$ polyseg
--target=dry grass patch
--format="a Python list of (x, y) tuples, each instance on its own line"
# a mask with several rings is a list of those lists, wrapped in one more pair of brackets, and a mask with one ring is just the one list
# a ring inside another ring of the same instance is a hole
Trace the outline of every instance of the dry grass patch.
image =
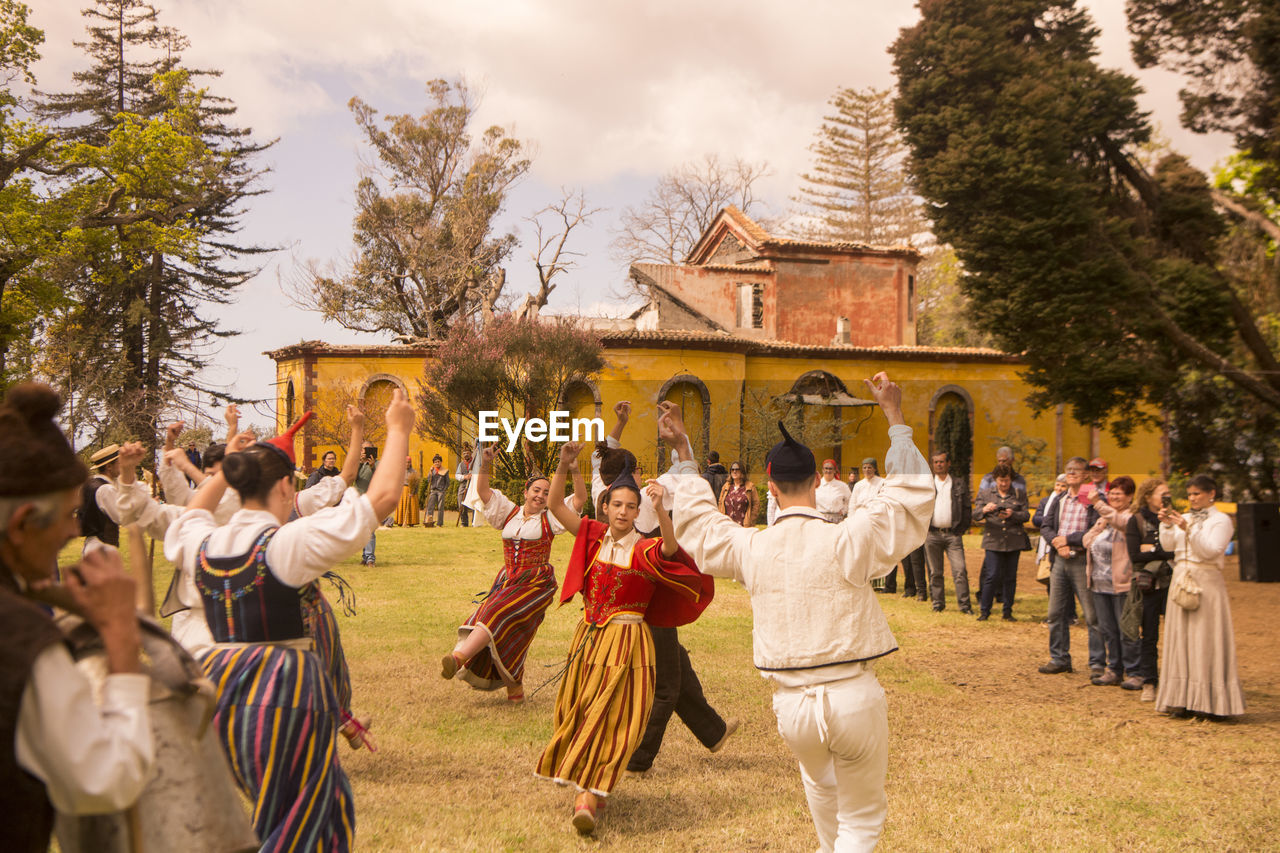
[[(532, 768), (550, 734), (555, 685), (546, 686), (521, 706), (439, 677), (439, 658), (449, 650), (475, 595), (488, 589), (502, 556), (494, 530), (445, 528), (380, 531), (377, 568), (362, 568), (355, 557), (337, 568), (357, 592), (358, 616), (340, 618), (354, 685), (356, 711), (373, 714), (379, 753), (341, 751), (357, 797), (357, 844), (360, 851), (490, 851), (633, 850), (656, 851), (811, 851), (817, 846), (794, 760), (777, 735), (768, 685), (751, 666), (750, 607), (746, 594), (733, 583), (718, 583), (716, 600), (700, 621), (680, 632), (711, 701), (725, 717), (740, 716), (744, 726), (722, 753), (710, 755), (675, 718), (651, 775), (619, 783), (595, 838), (580, 839), (569, 825), (572, 791), (532, 777)], [(888, 694), (891, 739), (885, 850), (1258, 850), (1273, 846), (1280, 829), (1274, 786), (1280, 772), (1280, 665), (1273, 652), (1280, 585), (1240, 584), (1233, 565), (1227, 573), (1249, 714), (1237, 722), (1220, 724), (1162, 718), (1127, 690), (1089, 686), (1087, 672), (1044, 677), (1035, 668), (1047, 659), (1046, 598), (1024, 556), (1015, 611), (1019, 623), (979, 622), (957, 613), (948, 581), (948, 611), (934, 615), (926, 602), (880, 596), (902, 648), (876, 665)], [(559, 669), (581, 609), (577, 603), (552, 608), (531, 650), (525, 678), (529, 693)], [(571, 542), (560, 536), (552, 560), (562, 570)], [(976, 590), (981, 551), (969, 550), (971, 586)], [(1072, 645), (1084, 661), (1085, 633), (1073, 628)], [(157, 566), (157, 586), (162, 594), (170, 571)]]

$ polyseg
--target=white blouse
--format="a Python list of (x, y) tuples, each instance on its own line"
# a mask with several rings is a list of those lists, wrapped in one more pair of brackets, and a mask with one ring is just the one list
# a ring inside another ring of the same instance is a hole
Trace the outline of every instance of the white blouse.
[(497, 489), (492, 489), (489, 501), (479, 503), (480, 512), (490, 526), (501, 529), (503, 539), (538, 540), (542, 535), (542, 516), (546, 513), (553, 535), (565, 532), (565, 528), (546, 510), (531, 516), (525, 516), (522, 510), (518, 512), (507, 522), (507, 517), (518, 506)]

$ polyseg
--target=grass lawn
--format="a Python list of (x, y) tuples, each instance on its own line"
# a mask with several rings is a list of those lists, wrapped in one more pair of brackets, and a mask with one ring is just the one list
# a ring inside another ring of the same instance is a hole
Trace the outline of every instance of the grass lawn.
[[(502, 690), (487, 694), (439, 677), (439, 664), (478, 593), (487, 590), (502, 558), (495, 530), (446, 528), (379, 531), (376, 568), (360, 567), (358, 555), (336, 567), (357, 593), (358, 615), (340, 618), (358, 713), (372, 713), (378, 753), (340, 749), (357, 801), (358, 851), (558, 851), (562, 850), (813, 851), (817, 844), (794, 760), (776, 732), (768, 684), (752, 668), (750, 600), (738, 585), (722, 581), (704, 618), (680, 632), (711, 703), (725, 716), (742, 718), (742, 729), (720, 754), (710, 755), (674, 717), (653, 771), (644, 779), (622, 779), (594, 838), (579, 838), (570, 825), (572, 792), (530, 775), (550, 731), (556, 685), (532, 691), (559, 670), (581, 608), (578, 602), (551, 610), (529, 653), (524, 706), (509, 706)], [(936, 615), (927, 604), (889, 594), (878, 597), (902, 648), (875, 666), (890, 699), (889, 813), (881, 850), (1262, 850), (1280, 845), (1280, 810), (1276, 798), (1280, 767), (1280, 667), (1274, 656), (1280, 585), (1240, 584), (1233, 562), (1227, 572), (1248, 715), (1228, 724), (1159, 717), (1132, 692), (1089, 685), (1087, 673), (1041, 676), (1035, 668), (1047, 659), (1046, 597), (1025, 554), (1015, 612), (1020, 621), (979, 623), (957, 612), (948, 579), (948, 610)], [(572, 542), (562, 535), (556, 543), (552, 561), (562, 571)], [(156, 592), (161, 599), (171, 571), (157, 553)], [(1085, 658), (1085, 632), (1080, 626), (1071, 635), (1078, 663)], [(969, 549), (969, 575), (975, 592), (981, 551)]]

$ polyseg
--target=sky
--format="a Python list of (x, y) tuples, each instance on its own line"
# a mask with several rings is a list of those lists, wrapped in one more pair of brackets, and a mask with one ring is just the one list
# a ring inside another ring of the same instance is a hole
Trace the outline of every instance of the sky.
[[(248, 420), (264, 425), (273, 422), (275, 364), (262, 352), (310, 339), (338, 343), (390, 343), (388, 336), (351, 332), (293, 304), (282, 284), (296, 280), (306, 262), (342, 265), (350, 258), (354, 188), (368, 155), (346, 103), (356, 95), (384, 115), (427, 110), (426, 80), (462, 77), (482, 95), (476, 128), (498, 124), (537, 150), (531, 170), (511, 194), (499, 225), (529, 241), (532, 232), (525, 218), (560, 197), (563, 188), (580, 189), (597, 213), (570, 246), (584, 255), (551, 295), (548, 310), (558, 313), (616, 313), (627, 270), (609, 254), (621, 210), (640, 203), (662, 174), (708, 154), (768, 163), (771, 173), (760, 185), (771, 215), (785, 215), (831, 94), (839, 87), (893, 87), (890, 43), (919, 17), (913, 4), (902, 0), (652, 0), (638, 5), (593, 0), (361, 0), (154, 0), (161, 21), (189, 37), (188, 65), (223, 70), (210, 91), (237, 104), (239, 124), (253, 128), (256, 140), (279, 139), (261, 158), (268, 193), (253, 200), (242, 222), (245, 242), (278, 247), (232, 305), (216, 309), (223, 326), (242, 332), (217, 353), (205, 379), (241, 396), (268, 401), (246, 410)], [(1146, 91), (1139, 102), (1173, 146), (1206, 170), (1232, 152), (1229, 137), (1191, 134), (1178, 125), (1177, 76), (1161, 71), (1138, 71), (1130, 59), (1120, 0), (1083, 1), (1101, 29), (1099, 63), (1137, 76)], [(30, 22), (46, 32), (42, 59), (34, 68), (41, 90), (65, 91), (86, 57), (71, 42), (84, 37), (83, 0), (51, 0), (34, 5)], [(507, 264), (509, 292), (521, 294), (537, 287), (529, 246), (522, 243)]]

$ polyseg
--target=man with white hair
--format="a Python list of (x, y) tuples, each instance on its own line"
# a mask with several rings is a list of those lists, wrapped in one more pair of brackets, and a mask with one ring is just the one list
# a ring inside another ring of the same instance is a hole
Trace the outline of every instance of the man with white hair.
[(100, 545), (87, 553), (78, 565), (65, 571), (62, 603), (79, 612), (98, 633), (105, 649), (108, 670), (98, 700), (88, 679), (77, 669), (62, 635), (46, 611), (28, 599), (28, 595), (53, 590), (53, 574), (61, 548), (79, 533), (78, 512), (87, 471), (53, 420), (61, 405), (53, 389), (36, 383), (10, 388), (0, 409), (0, 781), (7, 819), (0, 823), (0, 849), (7, 851), (45, 851), (49, 844), (55, 809), (66, 814), (102, 814), (129, 808), (143, 790), (155, 759), (148, 712), (149, 679), (139, 671), (140, 634), (134, 608), (134, 582), (125, 573), (117, 550)]

